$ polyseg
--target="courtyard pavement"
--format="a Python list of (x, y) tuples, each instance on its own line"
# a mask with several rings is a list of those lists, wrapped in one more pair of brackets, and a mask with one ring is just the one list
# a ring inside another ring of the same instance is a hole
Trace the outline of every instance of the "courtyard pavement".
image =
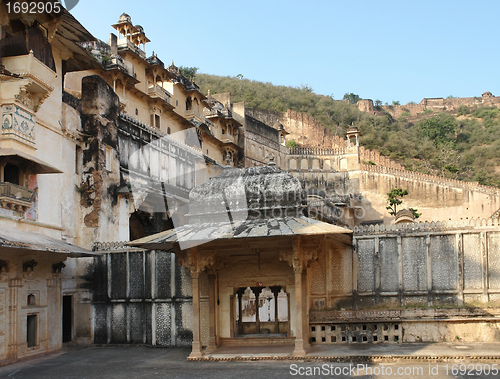
[[(299, 377), (304, 376), (311, 377), (314, 372), (322, 374), (313, 377), (359, 378), (499, 378), (500, 374), (494, 375), (493, 365), (500, 366), (500, 343), (441, 343), (437, 344), (355, 345), (317, 345), (311, 348), (305, 358), (290, 361), (292, 346), (240, 347), (224, 347), (207, 357), (224, 359), (229, 361), (187, 361), (191, 348), (155, 348), (143, 346), (67, 346), (61, 351), (0, 366), (0, 378), (17, 379), (34, 378), (38, 379), (73, 378), (83, 379), (134, 378), (213, 378), (221, 379), (232, 378), (241, 379)], [(472, 376), (460, 375), (459, 364), (473, 364), (476, 370)]]

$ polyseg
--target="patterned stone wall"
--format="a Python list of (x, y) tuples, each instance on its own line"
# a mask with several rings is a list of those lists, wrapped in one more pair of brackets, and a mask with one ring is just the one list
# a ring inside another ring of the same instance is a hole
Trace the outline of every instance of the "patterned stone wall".
[(500, 232), (497, 225), (463, 226), (428, 223), (410, 224), (406, 227), (398, 226), (381, 227), (377, 225), (368, 227), (354, 228), (353, 247), (342, 244), (331, 244), (324, 255), (319, 256), (308, 268), (310, 303), (311, 309), (336, 309), (341, 308), (352, 309), (396, 307), (463, 306), (491, 304), (497, 306), (500, 301)]
[(94, 311), (94, 343), (103, 344), (146, 344), (164, 346), (189, 345), (192, 339), (191, 324), (185, 320), (189, 315), (192, 300), (189, 275), (185, 273), (185, 269), (177, 265), (175, 254), (163, 251), (147, 251), (139, 249), (119, 249), (111, 252), (106, 251), (94, 260), (93, 297), (92, 303)]
[(500, 285), (499, 274), (500, 265), (499, 252), (500, 233), (496, 227), (482, 229), (478, 228), (465, 230), (455, 230), (443, 228), (436, 228), (426, 232), (409, 228), (405, 231), (388, 229), (382, 232), (366, 231), (354, 235), (354, 271), (353, 284), (355, 288), (353, 292), (354, 306), (361, 307), (372, 305), (379, 305), (389, 302), (400, 306), (423, 305), (427, 306), (444, 305), (458, 305), (484, 303), (496, 304), (499, 300)]

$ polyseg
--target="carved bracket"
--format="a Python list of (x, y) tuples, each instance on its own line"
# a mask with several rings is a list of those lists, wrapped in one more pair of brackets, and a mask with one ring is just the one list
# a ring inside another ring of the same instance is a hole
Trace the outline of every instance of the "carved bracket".
[(198, 251), (195, 247), (185, 252), (182, 251), (176, 252), (178, 258), (179, 264), (189, 269), (192, 278), (198, 277), (200, 273), (204, 271), (209, 267), (213, 267), (215, 264), (215, 260), (216, 250), (210, 251)]

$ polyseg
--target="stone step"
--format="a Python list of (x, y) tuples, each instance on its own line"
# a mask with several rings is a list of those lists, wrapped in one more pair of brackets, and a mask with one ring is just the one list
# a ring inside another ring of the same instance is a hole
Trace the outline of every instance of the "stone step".
[(278, 345), (293, 345), (295, 342), (295, 337), (254, 337), (244, 336), (246, 337), (224, 338), (220, 338), (219, 342), (219, 346), (255, 346)]

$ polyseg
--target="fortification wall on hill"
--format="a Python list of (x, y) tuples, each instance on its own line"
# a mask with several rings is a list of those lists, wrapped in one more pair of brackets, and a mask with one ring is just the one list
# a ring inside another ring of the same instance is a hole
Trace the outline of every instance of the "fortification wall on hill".
[[(483, 106), (500, 107), (500, 97), (493, 96), (490, 92), (484, 92), (481, 97), (449, 98), (425, 98), (418, 104), (390, 105), (382, 106), (380, 110), (387, 112), (395, 118), (399, 118), (404, 113), (408, 112), (411, 116), (415, 116), (426, 111), (456, 113), (459, 107), (462, 106), (474, 107)], [(374, 105), (372, 99), (363, 99), (358, 101), (357, 106), (360, 111), (375, 114), (379, 110)]]

